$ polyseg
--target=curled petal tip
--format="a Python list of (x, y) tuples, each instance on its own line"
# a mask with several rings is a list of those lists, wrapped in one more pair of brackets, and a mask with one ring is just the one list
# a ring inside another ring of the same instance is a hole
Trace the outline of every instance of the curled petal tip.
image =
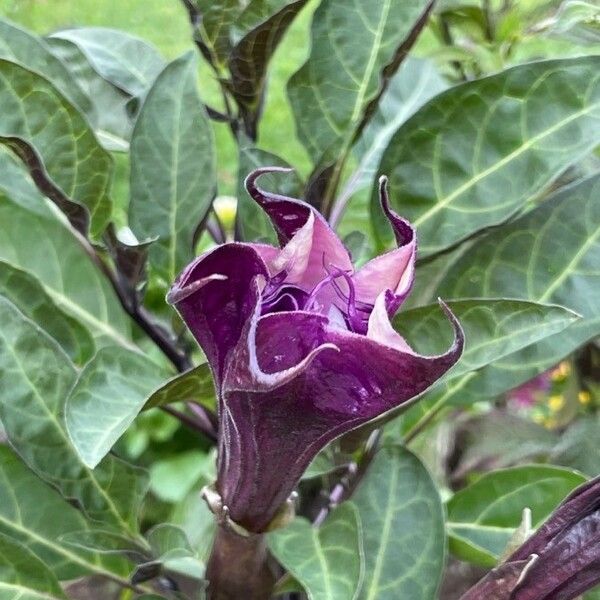
[(214, 274), (207, 277), (197, 280), (190, 284), (182, 287), (175, 285), (169, 291), (166, 296), (167, 303), (171, 305), (175, 305), (212, 281), (223, 281), (227, 279), (227, 275), (218, 274)]
[(379, 194), (381, 206), (384, 213), (392, 227), (399, 247), (409, 244), (414, 240), (415, 236), (414, 230), (410, 223), (398, 215), (390, 206), (388, 188), (389, 181), (387, 175), (382, 175), (379, 179)]
[(260, 191), (260, 189), (256, 184), (258, 178), (265, 174), (277, 172), (282, 173), (289, 173), (294, 172), (294, 169), (289, 167), (270, 166), (268, 167), (260, 167), (249, 173), (244, 182), (244, 185), (249, 194), (254, 197), (254, 194)]
[(381, 175), (379, 178), (379, 190), (380, 202), (384, 212), (389, 218), (391, 210), (389, 204), (388, 183), (389, 181), (387, 175)]
[(464, 331), (459, 321), (445, 301), (438, 297), (438, 303), (445, 314), (450, 321), (453, 327), (454, 331), (455, 337), (452, 350), (456, 351), (457, 350), (461, 352), (464, 346)]

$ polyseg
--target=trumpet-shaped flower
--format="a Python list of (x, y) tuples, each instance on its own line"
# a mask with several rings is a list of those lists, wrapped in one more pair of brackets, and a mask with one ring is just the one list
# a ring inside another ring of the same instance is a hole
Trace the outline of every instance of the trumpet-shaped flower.
[(410, 291), (414, 276), (416, 241), (413, 228), (389, 208), (384, 180), (380, 188), (382, 207), (392, 226), (399, 247), (354, 270), (349, 252), (322, 216), (307, 203), (261, 190), (256, 183), (261, 174), (283, 169), (254, 170), (245, 181), (248, 192), (269, 216), (281, 243), (279, 248), (257, 243), (226, 243), (199, 257), (180, 274), (168, 296), (203, 349), (212, 368), (218, 396), (219, 441), (216, 490), (234, 522), (253, 532), (263, 532), (295, 487), (305, 469), (322, 448), (337, 437), (399, 407), (407, 405), (428, 388), (458, 360), (463, 348), (463, 332), (451, 312), (442, 304), (454, 328), (455, 341), (447, 352), (438, 356), (421, 356), (393, 328), (390, 321)]

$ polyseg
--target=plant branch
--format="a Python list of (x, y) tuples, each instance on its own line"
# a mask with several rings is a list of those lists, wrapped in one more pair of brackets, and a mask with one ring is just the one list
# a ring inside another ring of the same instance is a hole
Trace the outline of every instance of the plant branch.
[[(223, 82), (223, 78), (215, 59), (211, 50), (202, 40), (198, 35), (198, 30), (200, 29), (202, 21), (202, 15), (191, 0), (182, 0), (188, 14), (189, 20), (192, 27), (194, 43), (213, 71), (217, 79), (222, 97), (225, 110), (225, 114), (219, 113), (219, 120), (228, 122), (235, 138), (239, 128), (230, 102), (226, 87)], [(211, 109), (214, 114), (218, 112)]]
[[(198, 418), (194, 418), (170, 406), (161, 406), (161, 409), (166, 413), (179, 420), (183, 424), (194, 431), (199, 432), (215, 444), (217, 440), (215, 429), (210, 419), (205, 412), (202, 417), (198, 412)], [(191, 407), (191, 403), (188, 403), (188, 407)], [(198, 407), (199, 409), (204, 407)]]
[(420, 433), (426, 429), (445, 406), (445, 398), (443, 397), (435, 403), (431, 408), (407, 433), (404, 438), (404, 443), (407, 445), (411, 443)]
[(359, 461), (349, 463), (344, 473), (338, 482), (334, 485), (329, 494), (326, 503), (321, 509), (313, 521), (313, 525), (317, 527), (321, 525), (325, 520), (330, 512), (345, 499), (351, 496), (358, 486), (372, 461), (378, 449), (382, 433), (382, 429), (375, 429), (369, 436), (365, 444), (363, 452)]
[(73, 229), (74, 234), (92, 261), (107, 279), (111, 285), (124, 310), (155, 343), (180, 373), (191, 368), (191, 363), (187, 355), (179, 348), (171, 335), (161, 326), (153, 320), (144, 307), (139, 304), (137, 298), (129, 297), (123, 288), (112, 268), (104, 261), (90, 241), (79, 232)]

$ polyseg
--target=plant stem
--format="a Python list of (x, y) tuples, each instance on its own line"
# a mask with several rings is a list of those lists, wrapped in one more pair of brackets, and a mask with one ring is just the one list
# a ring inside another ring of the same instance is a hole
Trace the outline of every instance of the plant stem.
[(413, 441), (435, 418), (444, 407), (446, 402), (446, 398), (442, 397), (428, 411), (407, 433), (404, 438), (404, 443), (407, 445)]
[(275, 577), (268, 564), (269, 559), (265, 536), (261, 534), (255, 534), (248, 537), (243, 537), (234, 532), (224, 524), (219, 524), (207, 567), (206, 576), (209, 582), (207, 600), (239, 600), (243, 598), (255, 600), (268, 600), (271, 596), (275, 581)]
[[(204, 420), (196, 419), (180, 411), (169, 406), (162, 406), (161, 409), (168, 414), (179, 420), (181, 423), (194, 431), (200, 432), (212, 442), (216, 444), (217, 438), (215, 429), (208, 419)], [(202, 409), (204, 407), (198, 407)]]
[(104, 261), (90, 241), (74, 229), (74, 234), (92, 261), (107, 279), (111, 285), (124, 310), (153, 341), (171, 362), (179, 372), (183, 372), (191, 368), (192, 364), (186, 354), (179, 348), (171, 335), (162, 327), (153, 320), (144, 307), (140, 305), (136, 298), (130, 298), (124, 290), (112, 268)]

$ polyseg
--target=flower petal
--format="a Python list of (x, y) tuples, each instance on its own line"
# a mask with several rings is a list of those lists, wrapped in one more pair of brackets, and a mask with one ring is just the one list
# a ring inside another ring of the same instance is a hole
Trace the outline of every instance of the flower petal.
[(257, 278), (266, 279), (268, 275), (267, 267), (261, 257), (253, 247), (247, 244), (231, 243), (219, 247), (199, 257), (182, 272), (167, 295), (167, 301), (175, 306), (180, 315), (204, 351), (215, 375), (217, 386), (221, 380), (227, 357), (237, 344), (245, 324), (255, 311), (257, 302), (256, 294), (251, 285)]
[(358, 301), (368, 304), (373, 305), (377, 297), (385, 290), (391, 290), (394, 295), (388, 308), (389, 315), (393, 315), (410, 292), (414, 279), (416, 252), (417, 248), (415, 231), (409, 223), (398, 215), (390, 208), (387, 190), (387, 178), (381, 177), (379, 189), (381, 205), (392, 226), (398, 244), (398, 248), (375, 258), (365, 264), (353, 277)]
[(277, 258), (283, 263), (293, 258), (294, 273), (288, 281), (301, 285), (307, 292), (327, 275), (326, 267), (332, 265), (347, 272), (353, 268), (348, 251), (323, 217), (313, 208), (303, 201), (268, 192), (258, 187), (256, 181), (262, 174), (276, 172), (289, 172), (289, 169), (271, 167), (254, 170), (246, 179), (245, 185), (248, 192), (267, 214), (271, 220), (283, 247), (282, 258)]
[(374, 308), (369, 318), (368, 324), (367, 337), (387, 346), (411, 354), (415, 353), (400, 334), (393, 328), (387, 311), (386, 292), (382, 292), (376, 299)]
[[(275, 386), (244, 380), (245, 375), (228, 372), (223, 388), (223, 405), (227, 415), (227, 442), (221, 446), (218, 482), (219, 490), (235, 521), (252, 531), (264, 530), (281, 504), (287, 499), (310, 461), (329, 442), (346, 432), (401, 406), (405, 406), (442, 376), (456, 361), (461, 354), (463, 343), (462, 330), (452, 315), (452, 321), (455, 328), (455, 342), (446, 354), (434, 358), (401, 351), (360, 335), (328, 326), (323, 316), (302, 312), (269, 314), (257, 321), (255, 358), (260, 372), (275, 378)], [(232, 370), (244, 370), (243, 362), (232, 361)], [(334, 345), (339, 351), (322, 351)]]

